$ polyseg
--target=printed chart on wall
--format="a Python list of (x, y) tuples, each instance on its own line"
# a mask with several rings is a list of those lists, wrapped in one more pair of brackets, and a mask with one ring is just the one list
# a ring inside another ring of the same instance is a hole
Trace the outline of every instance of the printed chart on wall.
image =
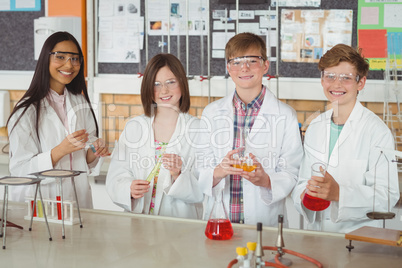
[(239, 18), (239, 26), (238, 33), (247, 32), (251, 32), (260, 36), (265, 39), (267, 47), (267, 55), (270, 61), (276, 61), (277, 32), (277, 27), (276, 10), (239, 10), (238, 15), (236, 10), (212, 10), (213, 25), (212, 40), (212, 58), (225, 58), (225, 47), (228, 40), (236, 34), (236, 25), (237, 15)]
[(369, 59), (371, 70), (386, 70), (387, 58), (391, 66), (394, 64), (401, 65), (402, 47), (402, 0), (359, 0), (358, 5), (358, 45), (362, 50), (364, 56)]
[(282, 9), (281, 16), (281, 60), (285, 62), (300, 62), (317, 63), (322, 55), (336, 44), (341, 43), (351, 45), (352, 35), (353, 10), (304, 10)]
[(144, 18), (140, 16), (140, 0), (99, 0), (99, 16), (98, 29), (99, 35), (98, 58), (98, 62), (121, 63), (136, 63), (140, 62), (140, 49), (143, 49), (144, 43)]
[(177, 0), (173, 1), (159, 0), (147, 0), (148, 10), (147, 19), (148, 35), (187, 35), (187, 30), (189, 35), (193, 36), (200, 35), (207, 36), (209, 29), (209, 0)]

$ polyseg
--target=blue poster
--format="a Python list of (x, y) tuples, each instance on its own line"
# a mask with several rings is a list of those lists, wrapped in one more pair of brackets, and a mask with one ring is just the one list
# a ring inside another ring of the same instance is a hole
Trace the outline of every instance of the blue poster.
[(40, 11), (41, 9), (41, 0), (11, 0), (9, 1), (1, 1), (0, 4), (0, 11)]
[(389, 57), (392, 59), (397, 58), (401, 58), (402, 52), (402, 32), (389, 32), (391, 31), (387, 32), (388, 53), (388, 57)]

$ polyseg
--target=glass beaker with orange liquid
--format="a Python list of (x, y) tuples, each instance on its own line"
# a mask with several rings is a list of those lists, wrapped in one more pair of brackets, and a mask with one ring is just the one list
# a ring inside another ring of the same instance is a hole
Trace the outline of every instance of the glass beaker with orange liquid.
[(223, 198), (223, 189), (215, 197), (214, 203), (207, 225), (205, 230), (205, 234), (209, 239), (216, 240), (226, 240), (230, 239), (233, 235), (233, 229), (227, 213), (224, 205)]
[[(314, 197), (310, 195), (306, 192), (303, 198), (302, 202), (304, 206), (310, 210), (315, 211), (320, 211), (324, 210), (329, 207), (330, 203), (330, 201), (326, 200), (316, 197)], [(324, 177), (325, 171), (326, 173), (327, 166), (326, 164), (319, 162), (315, 162), (311, 167), (311, 176), (312, 176)]]
[(247, 172), (251, 172), (255, 170), (257, 166), (255, 165), (254, 164), (253, 159), (249, 156), (251, 155), (247, 154), (246, 155), (243, 160), (242, 165), (242, 169)]
[(256, 169), (256, 165), (254, 165), (253, 161), (249, 154), (244, 155), (246, 156), (239, 157), (238, 155), (234, 155), (233, 158), (234, 160), (238, 160), (239, 162), (239, 164), (234, 164), (233, 167), (242, 169), (247, 172), (251, 172), (255, 170)]

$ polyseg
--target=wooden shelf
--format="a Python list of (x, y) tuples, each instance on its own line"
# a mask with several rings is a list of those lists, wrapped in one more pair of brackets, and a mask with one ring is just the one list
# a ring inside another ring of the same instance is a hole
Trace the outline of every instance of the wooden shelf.
[(358, 229), (349, 233), (345, 234), (345, 238), (349, 240), (353, 240), (373, 243), (393, 246), (402, 247), (402, 231), (397, 230), (387, 229), (372, 227), (365, 226)]

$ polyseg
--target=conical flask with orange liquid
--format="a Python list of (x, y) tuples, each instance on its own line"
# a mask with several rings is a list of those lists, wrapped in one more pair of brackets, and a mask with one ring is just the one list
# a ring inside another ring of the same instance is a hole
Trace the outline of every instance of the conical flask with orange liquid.
[(205, 234), (209, 239), (216, 240), (226, 240), (230, 239), (233, 235), (233, 229), (224, 205), (223, 198), (223, 189), (215, 197), (213, 206), (207, 225), (205, 230)]

